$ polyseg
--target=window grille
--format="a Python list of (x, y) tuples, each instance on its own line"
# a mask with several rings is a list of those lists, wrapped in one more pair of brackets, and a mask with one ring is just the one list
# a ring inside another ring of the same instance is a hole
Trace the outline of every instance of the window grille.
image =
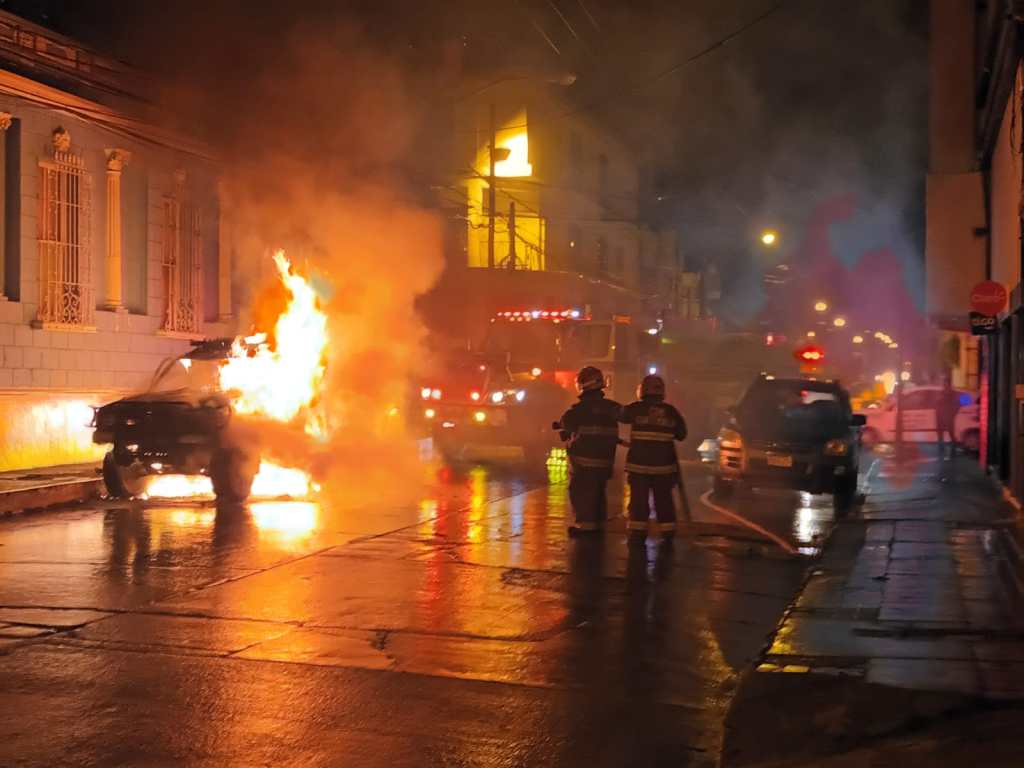
[(200, 211), (178, 196), (165, 199), (164, 204), (165, 232), (162, 261), (165, 287), (165, 308), (163, 326), (163, 331), (192, 334), (200, 334), (201, 310), (201, 284), (202, 247)]
[(41, 180), (39, 230), (40, 288), (39, 320), (43, 327), (89, 328), (94, 325), (95, 306), (90, 243), (91, 203), (91, 178), (85, 170), (83, 158), (70, 152), (57, 150), (52, 160), (40, 161)]

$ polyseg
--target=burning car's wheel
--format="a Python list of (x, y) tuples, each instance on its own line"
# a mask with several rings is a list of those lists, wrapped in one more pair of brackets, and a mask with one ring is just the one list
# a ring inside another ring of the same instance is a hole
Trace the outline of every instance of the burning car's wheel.
[(137, 495), (142, 489), (141, 479), (131, 474), (130, 468), (121, 466), (116, 459), (114, 451), (109, 451), (104, 457), (102, 469), (102, 473), (108, 496), (115, 499), (127, 499)]
[(216, 452), (211, 461), (209, 472), (214, 491), (218, 501), (234, 504), (241, 504), (249, 497), (259, 461), (254, 463), (243, 451), (235, 448), (222, 448)]

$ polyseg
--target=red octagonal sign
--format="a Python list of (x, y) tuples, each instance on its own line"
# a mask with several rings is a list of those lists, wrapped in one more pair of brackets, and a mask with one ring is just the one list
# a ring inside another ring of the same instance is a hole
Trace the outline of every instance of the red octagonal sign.
[(1008, 298), (1006, 290), (1002, 284), (994, 281), (983, 281), (972, 288), (970, 296), (970, 305), (973, 310), (982, 314), (992, 316), (998, 315), (1006, 306)]

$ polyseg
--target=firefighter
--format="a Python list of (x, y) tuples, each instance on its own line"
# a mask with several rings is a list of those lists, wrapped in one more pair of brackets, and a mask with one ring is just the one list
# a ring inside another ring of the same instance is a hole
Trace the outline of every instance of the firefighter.
[(561, 433), (561, 438), (569, 443), (567, 451), (570, 465), (569, 494), (576, 521), (569, 529), (570, 535), (601, 531), (607, 518), (606, 486), (612, 472), (618, 440), (618, 424), (622, 405), (605, 397), (604, 390), (606, 385), (603, 373), (595, 367), (587, 366), (580, 370), (575, 380), (580, 400), (566, 411), (557, 425)]
[(675, 407), (665, 402), (665, 382), (660, 376), (650, 375), (644, 377), (638, 389), (638, 400), (622, 409), (621, 422), (630, 425), (629, 448), (625, 464), (630, 490), (628, 530), (633, 537), (645, 538), (650, 514), (649, 497), (653, 495), (659, 533), (664, 537), (671, 538), (676, 531), (676, 515), (673, 494), (674, 486), (678, 484), (683, 494), (675, 442), (684, 440), (688, 432), (683, 417)]

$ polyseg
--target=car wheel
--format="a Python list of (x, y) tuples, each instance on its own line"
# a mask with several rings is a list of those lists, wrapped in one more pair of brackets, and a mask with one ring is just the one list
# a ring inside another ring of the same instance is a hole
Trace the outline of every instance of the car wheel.
[(221, 448), (212, 458), (209, 473), (215, 494), (218, 501), (231, 504), (240, 504), (246, 501), (250, 494), (258, 462), (253, 463), (240, 449)]
[(833, 495), (834, 512), (841, 517), (846, 515), (854, 505), (856, 500), (858, 484), (857, 475), (850, 475), (837, 480)]
[(862, 446), (867, 449), (870, 450), (874, 449), (880, 442), (880, 434), (875, 428), (864, 428), (861, 433), (860, 440)]
[(726, 480), (720, 476), (715, 476), (713, 483), (713, 495), (717, 498), (723, 500), (729, 500), (734, 494), (737, 486), (734, 482)]
[(109, 451), (104, 458), (102, 466), (102, 475), (108, 496), (113, 499), (129, 499), (140, 494), (143, 487), (140, 477), (132, 476), (128, 469), (118, 464), (113, 451)]
[(960, 443), (964, 451), (971, 454), (976, 454), (980, 452), (980, 434), (979, 430), (973, 429), (967, 431), (962, 435)]
[(113, 450), (105, 455), (102, 466), (102, 474), (107, 493), (110, 498), (119, 499), (131, 498), (131, 494), (128, 489), (123, 477), (121, 470), (114, 457)]

